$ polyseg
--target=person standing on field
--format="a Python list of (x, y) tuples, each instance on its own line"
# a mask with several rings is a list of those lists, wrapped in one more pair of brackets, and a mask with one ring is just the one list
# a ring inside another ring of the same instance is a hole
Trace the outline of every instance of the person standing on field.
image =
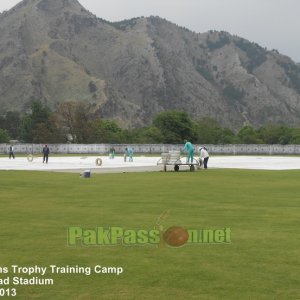
[(131, 148), (126, 148), (127, 150), (127, 157), (129, 158), (129, 162), (133, 162), (133, 149)]
[(14, 160), (15, 159), (14, 150), (13, 146), (11, 145), (10, 144), (9, 151), (9, 158), (10, 160), (12, 156)]
[(204, 169), (207, 169), (207, 166), (209, 158), (209, 154), (206, 148), (204, 147), (200, 147), (199, 150), (200, 159), (204, 160), (203, 161), (204, 167)]
[(183, 150), (183, 151), (187, 151), (188, 155), (187, 160), (187, 164), (188, 164), (190, 160), (191, 165), (193, 162), (194, 151), (194, 147), (192, 143), (186, 140), (184, 142), (185, 144)]
[(50, 151), (47, 144), (43, 147), (43, 164), (44, 162), (48, 163), (48, 158)]
[(109, 153), (109, 157), (110, 159), (114, 159), (116, 150), (115, 149), (114, 147), (111, 147)]

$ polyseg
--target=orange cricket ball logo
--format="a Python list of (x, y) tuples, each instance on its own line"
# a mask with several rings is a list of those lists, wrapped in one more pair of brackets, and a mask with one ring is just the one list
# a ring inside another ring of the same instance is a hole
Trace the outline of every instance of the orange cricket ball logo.
[(188, 241), (189, 237), (188, 231), (182, 227), (174, 226), (172, 227), (171, 227), (164, 232), (163, 237), (166, 244), (173, 247), (178, 247), (183, 245)]

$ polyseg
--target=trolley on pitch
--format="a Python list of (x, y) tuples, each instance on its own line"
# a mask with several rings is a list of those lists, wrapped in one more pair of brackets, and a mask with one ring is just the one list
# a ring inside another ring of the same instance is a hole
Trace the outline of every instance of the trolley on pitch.
[(167, 170), (167, 166), (172, 166), (174, 167), (174, 171), (179, 171), (180, 166), (189, 166), (190, 170), (190, 171), (194, 171), (197, 167), (198, 170), (200, 168), (202, 163), (201, 159), (197, 160), (199, 159), (193, 158), (193, 162), (187, 162), (187, 157), (181, 157), (180, 155), (180, 151), (170, 151), (167, 153), (163, 153), (162, 152), (161, 157), (157, 163), (157, 165), (163, 165), (164, 171), (166, 172)]

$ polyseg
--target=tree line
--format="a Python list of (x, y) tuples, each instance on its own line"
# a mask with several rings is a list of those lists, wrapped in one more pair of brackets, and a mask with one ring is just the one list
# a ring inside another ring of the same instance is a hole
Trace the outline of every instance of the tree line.
[(148, 143), (181, 144), (186, 138), (196, 144), (300, 144), (300, 128), (293, 128), (283, 125), (279, 125), (269, 124), (259, 128), (255, 128), (249, 125), (241, 128), (238, 132), (234, 132), (228, 128), (224, 128), (211, 118), (203, 118), (199, 120), (193, 120), (186, 112), (178, 111), (165, 111), (155, 116), (151, 125), (142, 128), (126, 129), (122, 128), (114, 121), (96, 117), (92, 105), (71, 101), (60, 104), (56, 110), (52, 111), (46, 106), (39, 102), (34, 102), (31, 107), (31, 112), (23, 115), (15, 111), (9, 111), (0, 116), (0, 143), (9, 143), (11, 139), (26, 143), (77, 143), (81, 144), (88, 143)]

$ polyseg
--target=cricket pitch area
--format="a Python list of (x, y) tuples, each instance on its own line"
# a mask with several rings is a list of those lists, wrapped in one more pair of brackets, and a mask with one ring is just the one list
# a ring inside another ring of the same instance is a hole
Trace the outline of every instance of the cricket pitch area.
[[(17, 157), (14, 161), (4, 157), (0, 158), (0, 299), (110, 300), (197, 299), (203, 300), (236, 299), (300, 299), (300, 257), (299, 253), (300, 243), (300, 161), (300, 157), (238, 156), (212, 156), (209, 161), (209, 169), (190, 172), (182, 168), (183, 172), (162, 172), (162, 166), (156, 166), (159, 157), (135, 157), (133, 162), (124, 162), (122, 157), (111, 158), (98, 156), (67, 157), (49, 156), (49, 164), (43, 164), (41, 156), (28, 163), (27, 157)], [(87, 169), (91, 170), (92, 178), (80, 178), (79, 173)], [(95, 159), (101, 157), (102, 165), (96, 166)]]
[[(0, 170), (20, 170), (43, 171), (75, 171), (87, 169), (90, 169), (94, 172), (100, 173), (113, 172), (119, 172), (158, 171), (162, 170), (162, 166), (157, 166), (157, 163), (160, 158), (159, 156), (155, 157), (140, 156), (134, 157), (134, 162), (124, 162), (123, 157), (118, 156), (111, 160), (108, 156), (53, 156), (49, 158), (49, 164), (43, 164), (42, 156), (33, 157), (33, 162), (29, 162), (26, 157), (18, 157), (15, 159), (10, 159), (6, 157), (0, 158)], [(300, 169), (300, 157), (268, 156), (216, 156), (209, 159), (209, 168), (257, 169), (258, 170), (279, 170)], [(97, 166), (96, 162), (96, 158), (100, 158), (102, 162), (101, 166)], [(168, 170), (172, 170), (172, 166), (168, 166)], [(181, 169), (187, 170), (183, 165)]]

